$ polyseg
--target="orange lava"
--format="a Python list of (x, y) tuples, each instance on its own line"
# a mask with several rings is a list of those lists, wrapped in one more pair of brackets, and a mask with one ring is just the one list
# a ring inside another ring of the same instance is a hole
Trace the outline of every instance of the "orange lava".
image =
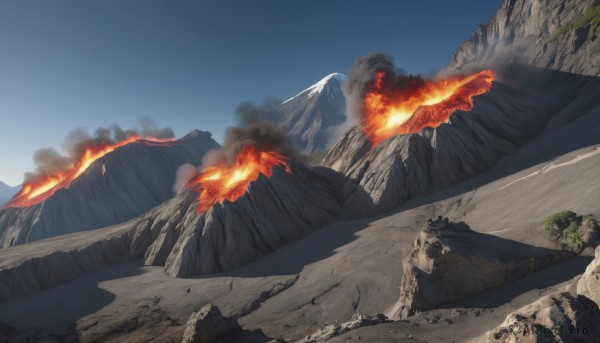
[(283, 166), (288, 173), (291, 173), (287, 158), (273, 151), (261, 151), (253, 146), (244, 146), (237, 155), (233, 164), (231, 165), (224, 164), (208, 167), (196, 177), (188, 182), (188, 186), (193, 187), (199, 194), (199, 201), (197, 212), (205, 212), (215, 204), (225, 200), (234, 201), (245, 193), (250, 183), (258, 179), (259, 174), (263, 174), (267, 177), (271, 177), (273, 168), (277, 166)]
[(20, 207), (29, 207), (45, 200), (50, 197), (58, 190), (62, 188), (66, 188), (92, 164), (96, 160), (120, 147), (133, 142), (140, 142), (146, 144), (153, 144), (170, 142), (175, 139), (160, 139), (148, 137), (143, 138), (133, 135), (122, 141), (112, 144), (101, 143), (86, 146), (82, 155), (78, 161), (68, 170), (51, 174), (44, 174), (31, 181), (24, 183), (21, 189), (3, 208)]
[(418, 132), (425, 127), (436, 127), (447, 121), (455, 110), (468, 111), (472, 109), (472, 97), (488, 92), (494, 79), (494, 74), (492, 70), (485, 70), (478, 73), (467, 76), (458, 75), (436, 81), (426, 81), (408, 90), (387, 91), (383, 89), (384, 72), (377, 72), (375, 81), (370, 90), (366, 93), (363, 103), (364, 114), (361, 121), (362, 131), (370, 140), (372, 147), (377, 145), (392, 135)]

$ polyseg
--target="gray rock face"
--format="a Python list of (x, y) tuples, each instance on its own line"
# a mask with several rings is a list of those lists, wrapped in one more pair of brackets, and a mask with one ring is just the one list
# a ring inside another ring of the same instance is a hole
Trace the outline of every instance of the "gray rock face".
[(549, 112), (545, 107), (542, 99), (495, 81), (490, 91), (474, 98), (473, 110), (469, 112), (456, 111), (447, 122), (434, 129), (426, 128), (419, 133), (393, 136), (371, 149), (367, 139), (358, 127), (351, 129), (332, 149), (324, 160), (323, 165), (344, 174), (348, 180), (340, 195), (344, 208), (354, 215), (361, 216), (368, 215), (391, 209), (412, 198), (452, 185), (481, 173), (495, 166), (502, 157), (508, 155), (541, 130), (549, 117)]
[(185, 137), (168, 145), (133, 143), (123, 146), (97, 160), (67, 188), (58, 190), (53, 196), (38, 204), (25, 208), (9, 208), (0, 210), (0, 247), (6, 247), (73, 232), (93, 229), (123, 222), (143, 213), (174, 196), (172, 189), (175, 182), (177, 168), (186, 163), (198, 164), (204, 154), (208, 151), (219, 147), (208, 132), (194, 131)]
[(578, 282), (577, 287), (577, 293), (585, 296), (593, 301), (600, 306), (600, 247), (597, 247), (595, 253), (595, 258), (586, 269), (585, 273), (582, 276)]
[(505, 320), (500, 326), (474, 341), (475, 342), (505, 343), (528, 342), (575, 342), (590, 343), (597, 342), (600, 336), (596, 330), (600, 321), (600, 311), (595, 303), (582, 296), (574, 296), (569, 293), (561, 293), (556, 295), (546, 296), (531, 304), (523, 307), (508, 315)]
[(329, 138), (335, 128), (343, 123), (346, 119), (345, 108), (345, 97), (341, 87), (346, 77), (338, 72), (327, 76), (314, 85), (281, 104), (274, 110), (267, 114), (266, 119), (276, 125), (285, 129), (294, 140), (296, 144), (308, 154), (330, 147)]
[(182, 343), (208, 343), (225, 342), (224, 337), (225, 336), (241, 329), (237, 322), (231, 318), (223, 317), (218, 307), (209, 303), (197, 312), (192, 313), (185, 327)]
[(138, 232), (150, 232), (152, 236), (157, 235), (144, 256), (148, 265), (164, 265), (167, 274), (177, 277), (216, 273), (240, 267), (301, 238), (331, 221), (341, 212), (333, 189), (325, 178), (301, 165), (295, 165), (290, 174), (280, 167), (275, 168), (272, 176), (268, 179), (261, 174), (257, 180), (249, 185), (248, 191), (234, 202), (227, 201), (215, 205), (204, 213), (197, 213), (196, 193), (188, 189), (169, 202), (141, 217), (135, 225)]
[(448, 223), (436, 221), (427, 226), (418, 236), (414, 244), (414, 249), (404, 267), (404, 273), (400, 287), (400, 298), (388, 315), (393, 319), (401, 319), (412, 315), (417, 311), (424, 311), (436, 308), (440, 305), (456, 301), (533, 273), (568, 256), (567, 253), (528, 246), (520, 243), (471, 231), (464, 223)]
[(600, 42), (597, 38), (600, 33), (600, 26), (592, 26), (591, 21), (598, 16), (598, 2), (593, 0), (552, 1), (548, 0), (505, 0), (500, 9), (488, 23), (480, 26), (470, 39), (462, 44), (455, 53), (445, 72), (452, 73), (464, 71), (477, 64), (484, 65), (496, 62), (505, 63), (512, 60), (541, 68), (548, 68), (578, 74), (596, 76), (600, 75)]

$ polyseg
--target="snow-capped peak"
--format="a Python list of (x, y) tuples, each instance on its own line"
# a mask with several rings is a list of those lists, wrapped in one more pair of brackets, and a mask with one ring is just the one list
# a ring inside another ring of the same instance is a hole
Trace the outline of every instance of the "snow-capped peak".
[(283, 104), (301, 95), (308, 93), (307, 95), (309, 98), (317, 94), (320, 94), (329, 82), (334, 79), (338, 80), (342, 85), (346, 78), (345, 74), (337, 73), (333, 73), (328, 75), (319, 81), (295, 96), (283, 102)]

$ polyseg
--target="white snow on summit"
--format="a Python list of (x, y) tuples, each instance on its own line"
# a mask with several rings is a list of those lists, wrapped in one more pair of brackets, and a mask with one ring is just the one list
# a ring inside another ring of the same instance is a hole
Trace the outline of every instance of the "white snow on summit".
[(309, 98), (317, 94), (321, 93), (330, 80), (337, 79), (342, 85), (347, 77), (343, 74), (339, 73), (333, 73), (328, 75), (313, 85), (291, 98), (281, 103), (284, 104), (295, 98), (308, 92), (308, 96)]

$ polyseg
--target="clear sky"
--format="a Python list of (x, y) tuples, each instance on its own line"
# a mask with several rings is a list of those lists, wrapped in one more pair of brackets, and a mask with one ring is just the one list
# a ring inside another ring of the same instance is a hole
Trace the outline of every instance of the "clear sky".
[(268, 97), (287, 99), (332, 72), (346, 72), (356, 58), (377, 50), (391, 55), (398, 66), (411, 73), (428, 73), (444, 66), (460, 43), (469, 38), (479, 24), (487, 22), (503, 0), (427, 0), (411, 1), (389, 0), (217, 0), (209, 1), (101, 0), (71, 1), (7, 0), (0, 3), (0, 180), (12, 185), (20, 184), (24, 172), (33, 168), (32, 153), (40, 147), (58, 147), (70, 129), (85, 127), (91, 130), (114, 123), (124, 128), (134, 127), (139, 117), (146, 115), (154, 117), (160, 126), (171, 126), (179, 137), (196, 128), (210, 131), (219, 142), (226, 128), (234, 123), (234, 110), (240, 102), (248, 100), (258, 102)]

